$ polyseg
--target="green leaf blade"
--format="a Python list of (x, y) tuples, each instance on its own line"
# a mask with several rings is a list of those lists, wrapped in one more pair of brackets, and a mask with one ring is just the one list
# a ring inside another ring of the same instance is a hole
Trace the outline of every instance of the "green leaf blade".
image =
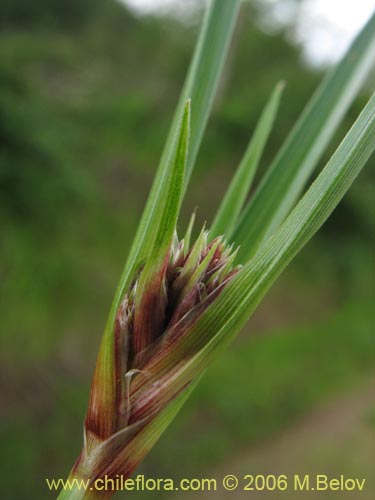
[(191, 143), (186, 171), (186, 187), (189, 181), (211, 110), (230, 44), (242, 0), (209, 0), (205, 18), (197, 45), (197, 49), (192, 60), (180, 100), (180, 104), (185, 101), (187, 97), (191, 97), (194, 107), (191, 118)]
[[(114, 355), (113, 332), (116, 315), (125, 291), (129, 286), (140, 263), (147, 258), (153, 237), (152, 224), (152, 216), (163, 195), (162, 187), (167, 181), (169, 174), (168, 170), (176, 141), (178, 121), (186, 101), (190, 96), (196, 103), (196, 110), (192, 117), (192, 125), (195, 131), (190, 139), (190, 153), (187, 159), (187, 173), (185, 177), (185, 188), (190, 176), (208, 118), (233, 31), (241, 0), (235, 0), (228, 2), (221, 0), (212, 0), (207, 9), (195, 50), (193, 58), (179, 102), (174, 117), (151, 190), (116, 290), (100, 345), (95, 371), (102, 384), (103, 390), (98, 389), (96, 397), (98, 401), (105, 400), (106, 406), (113, 405), (115, 398), (115, 386), (113, 378)], [(105, 427), (112, 428), (112, 423), (109, 417)]]
[(244, 324), (278, 276), (294, 257), (319, 229), (327, 219), (348, 190), (368, 160), (375, 150), (375, 94), (374, 94), (328, 163), (300, 201), (277, 231), (228, 285), (204, 316), (196, 324), (196, 335), (191, 334), (191, 341), (202, 343), (202, 335), (211, 330), (217, 333), (197, 356), (193, 370), (199, 373), (198, 364), (201, 363), (201, 370), (229, 344), (234, 336)]
[(231, 239), (241, 246), (238, 259), (244, 261), (255, 253), (260, 246), (273, 232), (285, 218), (298, 199), (309, 177), (313, 171), (338, 127), (343, 117), (362, 86), (375, 62), (375, 13), (360, 33), (343, 59), (323, 81), (311, 99), (264, 178), (252, 199), (245, 209)]
[(171, 250), (172, 242), (175, 231), (181, 203), (187, 155), (190, 126), (190, 99), (186, 104), (179, 128), (179, 135), (174, 156), (169, 169), (169, 176), (166, 183), (162, 187), (162, 195), (159, 199), (159, 203), (151, 217), (153, 239), (150, 239), (149, 255), (141, 272), (135, 298), (134, 330), (133, 335), (136, 354), (141, 353), (152, 341), (156, 324), (154, 318), (158, 316), (158, 311), (163, 310), (165, 303), (164, 282)]
[(191, 131), (189, 154), (187, 160), (185, 180), (185, 189), (190, 177), (212, 106), (217, 87), (233, 32), (236, 18), (239, 10), (240, 0), (233, 0), (229, 2), (221, 0), (211, 0), (205, 14), (202, 26), (193, 57), (180, 98), (152, 187), (124, 268), (116, 292), (111, 308), (106, 329), (110, 330), (113, 326), (116, 313), (125, 290), (129, 285), (135, 271), (142, 260), (146, 258), (149, 252), (152, 235), (152, 215), (162, 195), (161, 189), (168, 177), (168, 168), (176, 139), (178, 121), (186, 101), (190, 97), (195, 106), (191, 117)]
[[(188, 148), (190, 132), (191, 100), (187, 99), (179, 127), (179, 133), (174, 156), (168, 168), (168, 176), (165, 183), (161, 187), (159, 202), (155, 207), (153, 212), (150, 216), (150, 231), (148, 239), (149, 243), (148, 253), (149, 253), (146, 265), (146, 269), (152, 270), (152, 267), (158, 266), (165, 257), (172, 242), (173, 236), (176, 226), (181, 204), (188, 152)], [(146, 281), (150, 278), (145, 271), (142, 275)]]
[(243, 158), (232, 180), (221, 204), (211, 227), (210, 233), (212, 237), (220, 235), (228, 235), (232, 233), (251, 186), (253, 180), (263, 151), (275, 120), (281, 97), (282, 91), (285, 83), (281, 82), (276, 85), (261, 115)]
[[(183, 354), (186, 360), (164, 387), (165, 394), (160, 395), (160, 400), (166, 400), (196, 377), (203, 373), (206, 368), (230, 343), (243, 326), (273, 283), (287, 265), (323, 224), (340, 201), (375, 149), (375, 93), (326, 166), (288, 217), (276, 232), (258, 252), (237, 274), (217, 298), (200, 317), (185, 336), (181, 336), (155, 363), (155, 371), (151, 376), (157, 380), (167, 372), (176, 360)], [(189, 358), (187, 353), (195, 353)]]
[[(150, 246), (150, 256), (147, 260), (140, 280), (137, 301), (141, 301), (148, 284), (153, 278), (168, 252), (168, 248), (171, 244), (179, 212), (182, 196), (187, 155), (190, 125), (190, 100), (187, 100), (179, 128), (179, 135), (176, 142), (174, 156), (168, 166), (168, 172), (169, 176), (166, 183), (162, 186), (161, 195), (150, 220), (151, 226), (149, 236)], [(108, 321), (103, 335), (98, 355), (92, 386), (87, 421), (94, 420), (95, 428), (100, 429), (101, 435), (110, 435), (114, 427), (114, 410), (116, 389), (113, 375), (114, 367), (114, 346), (113, 323), (118, 308), (111, 313), (115, 316)]]

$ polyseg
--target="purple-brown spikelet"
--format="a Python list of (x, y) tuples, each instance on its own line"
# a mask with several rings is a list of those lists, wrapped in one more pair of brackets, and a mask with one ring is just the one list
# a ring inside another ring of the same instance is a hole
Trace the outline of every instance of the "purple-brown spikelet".
[[(74, 470), (85, 477), (89, 471), (91, 479), (119, 474), (127, 477), (134, 469), (147, 451), (132, 450), (132, 441), (159, 413), (172, 400), (190, 383), (193, 377), (186, 379), (178, 377), (186, 363), (203, 346), (189, 344), (189, 331), (194, 323), (221, 292), (240, 267), (232, 266), (236, 253), (219, 237), (209, 242), (209, 232), (203, 229), (194, 245), (189, 249), (189, 236), (179, 242), (176, 236), (160, 267), (152, 272), (152, 277), (142, 291), (140, 284), (145, 265), (139, 269), (117, 312), (113, 334), (113, 367), (114, 400), (103, 401), (98, 395), (102, 389), (100, 377), (100, 366), (95, 369), (88, 411), (85, 423), (85, 446)], [(103, 414), (107, 421), (103, 425)]]

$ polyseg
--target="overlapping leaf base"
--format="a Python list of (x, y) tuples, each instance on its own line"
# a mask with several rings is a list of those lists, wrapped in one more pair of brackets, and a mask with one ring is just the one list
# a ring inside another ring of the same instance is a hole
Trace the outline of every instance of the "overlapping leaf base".
[[(116, 388), (115, 403), (107, 410), (115, 413), (111, 430), (102, 422), (107, 413), (93, 395), (96, 391), (94, 378), (88, 413), (85, 422), (86, 444), (77, 465), (82, 475), (84, 464), (90, 463), (91, 479), (93, 472), (95, 477), (113, 477), (117, 474), (127, 475), (137, 466), (139, 459), (129, 453), (132, 440), (190, 383), (192, 378), (179, 377), (189, 359), (196, 354), (196, 348), (189, 343), (189, 329), (222, 291), (240, 268), (232, 266), (236, 254), (231, 247), (227, 247), (221, 236), (210, 241), (208, 231), (203, 229), (193, 245), (189, 246), (191, 224), (185, 238), (179, 241), (176, 235), (162, 265), (154, 269), (146, 286), (141, 286), (146, 264), (141, 266), (128, 292), (124, 297), (117, 313), (114, 330), (114, 351), (113, 382)], [(184, 380), (182, 387), (177, 380)]]

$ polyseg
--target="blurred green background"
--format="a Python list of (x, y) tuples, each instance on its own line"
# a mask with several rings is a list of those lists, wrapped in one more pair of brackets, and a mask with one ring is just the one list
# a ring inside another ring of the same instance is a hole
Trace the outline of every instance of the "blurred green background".
[[(9, 500), (56, 498), (56, 494), (48, 491), (44, 479), (66, 477), (81, 448), (83, 420), (96, 353), (109, 306), (156, 167), (194, 45), (200, 17), (200, 11), (183, 22), (171, 17), (141, 17), (113, 0), (64, 0), (2, 0), (0, 12), (0, 222), (1, 226), (0, 335), (1, 498)], [(371, 276), (373, 249), (373, 181), (370, 164), (322, 230), (287, 269), (230, 350), (207, 373), (191, 399), (139, 470), (151, 477), (207, 477), (232, 473), (328, 473), (367, 477), (368, 489), (360, 498), (371, 498), (371, 445), (375, 424), (374, 385), (373, 288)], [(262, 1), (243, 6), (231, 50), (180, 223), (182, 229), (196, 206), (199, 223), (210, 222), (270, 91), (279, 79), (288, 82), (278, 119), (260, 169), (260, 175), (273, 157), (323, 74), (303, 61), (300, 47), (291, 41), (290, 26), (264, 30), (267, 9)], [(365, 91), (355, 103), (326, 155), (326, 160), (359, 112), (367, 96)], [(163, 493), (137, 493), (126, 495), (132, 498), (163, 498)], [(215, 498), (228, 498), (219, 492)]]

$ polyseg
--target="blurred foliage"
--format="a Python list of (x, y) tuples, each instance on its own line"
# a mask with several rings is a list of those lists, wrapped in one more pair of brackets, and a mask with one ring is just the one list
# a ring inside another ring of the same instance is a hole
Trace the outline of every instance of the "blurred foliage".
[(49, 218), (67, 209), (74, 199), (80, 196), (82, 191), (77, 189), (77, 172), (72, 167), (72, 160), (67, 153), (68, 148), (64, 147), (69, 137), (69, 130), (63, 121), (56, 120), (48, 103), (29, 88), (27, 84), (19, 75), (10, 73), (5, 69), (0, 70), (2, 77), (0, 84), (0, 142), (1, 146), (0, 167), (0, 189), (1, 209), (14, 221), (21, 224), (32, 219), (39, 223), (43, 223)]
[(0, 28), (5, 29), (52, 26), (65, 28), (80, 27), (91, 19), (96, 11), (101, 0), (65, 0), (62, 2), (59, 0), (40, 0), (33, 2), (26, 0), (2, 0), (2, 4), (0, 16)]
[[(152, 179), (189, 61), (197, 30), (197, 24), (182, 24), (170, 18), (138, 18), (115, 0), (35, 1), (3, 0), (0, 12), (0, 155), (1, 293), (0, 383), (3, 448), (10, 451), (1, 466), (7, 482), (1, 491), (7, 499), (46, 497), (42, 476), (65, 474), (79, 450), (88, 386), (98, 344), (112, 295)], [(285, 328), (280, 335), (259, 337), (222, 358), (203, 382), (187, 410), (145, 467), (166, 471), (177, 456), (182, 469), (190, 460), (205, 466), (243, 440), (251, 442), (277, 432), (335, 389), (369, 370), (370, 339), (367, 326), (372, 313), (367, 301), (372, 291), (368, 273), (372, 250), (373, 213), (371, 184), (373, 175), (368, 167), (320, 233), (284, 274), (283, 285), (272, 292), (256, 324), (259, 328), (275, 315)], [(186, 202), (181, 225), (185, 224), (192, 210), (198, 205), (198, 219), (210, 221), (236, 165), (244, 151), (259, 114), (274, 84), (282, 78), (287, 84), (279, 115), (257, 179), (266, 169), (322, 76), (304, 64), (299, 47), (292, 45), (282, 29), (266, 35), (257, 25), (258, 9), (245, 4)], [(326, 156), (326, 160), (358, 113), (365, 100), (365, 94), (357, 100)], [(256, 381), (253, 391), (241, 399), (233, 377), (239, 369), (242, 380)], [(201, 427), (193, 443), (191, 421)], [(13, 475), (12, 470), (22, 471), (22, 482)], [(179, 452), (181, 439), (184, 444), (185, 458)], [(30, 483), (38, 482), (30, 494)], [(233, 421), (234, 412), (241, 420)]]

